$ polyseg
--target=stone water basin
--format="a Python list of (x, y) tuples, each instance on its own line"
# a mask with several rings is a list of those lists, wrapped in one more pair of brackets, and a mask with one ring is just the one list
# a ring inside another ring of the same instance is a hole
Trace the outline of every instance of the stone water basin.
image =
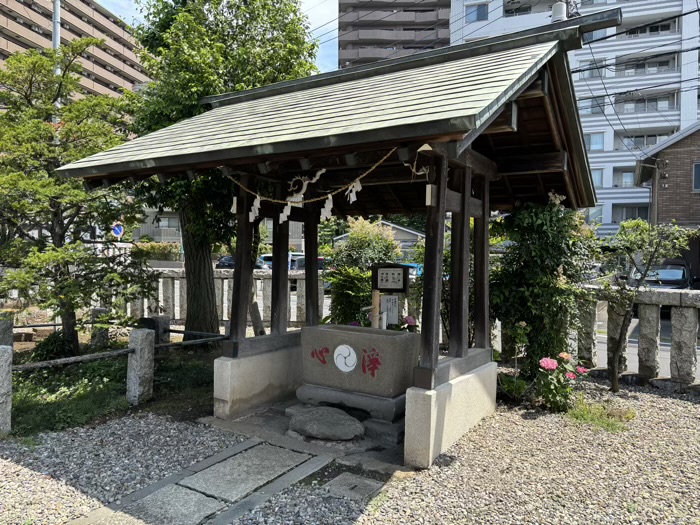
[(389, 398), (400, 396), (412, 385), (413, 369), (418, 364), (420, 335), (415, 333), (339, 325), (323, 325), (302, 328), (301, 333), (302, 379), (305, 384), (323, 386), (345, 391)]

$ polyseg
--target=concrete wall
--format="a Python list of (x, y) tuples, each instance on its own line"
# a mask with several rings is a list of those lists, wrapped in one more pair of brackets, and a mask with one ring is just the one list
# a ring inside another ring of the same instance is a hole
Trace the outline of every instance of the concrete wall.
[(293, 396), (297, 387), (301, 385), (301, 369), (300, 348), (294, 347), (249, 357), (235, 358), (220, 357), (215, 360), (214, 367), (214, 416), (221, 419), (228, 419), (246, 410)]
[(406, 465), (422, 468), (429, 468), (437, 456), (446, 451), (482, 419), (495, 412), (496, 400), (497, 368), (496, 363), (492, 362), (439, 386), (433, 390), (426, 390), (414, 387), (407, 389), (406, 406), (404, 460)]

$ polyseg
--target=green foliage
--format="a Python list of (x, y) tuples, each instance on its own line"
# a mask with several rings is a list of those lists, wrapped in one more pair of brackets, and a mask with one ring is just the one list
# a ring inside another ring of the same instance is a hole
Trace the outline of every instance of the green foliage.
[(393, 232), (390, 227), (384, 226), (377, 222), (373, 223), (362, 218), (348, 218), (348, 236), (347, 240), (337, 245), (332, 256), (333, 264), (337, 267), (353, 267), (365, 271), (374, 265), (380, 263), (397, 261), (401, 255), (399, 243), (394, 239)]
[(47, 431), (54, 431), (86, 424), (96, 419), (125, 411), (129, 407), (125, 396), (126, 374), (126, 358), (116, 358), (107, 360), (36, 371), (13, 374), (13, 404), (12, 408), (13, 434), (21, 436)]
[(504, 253), (494, 265), (491, 281), (491, 302), (493, 315), (502, 321), (505, 343), (513, 337), (512, 331), (518, 322), (525, 322), (531, 329), (527, 335), (527, 350), (523, 366), (525, 377), (532, 379), (537, 375), (538, 363), (541, 358), (564, 351), (567, 347), (568, 329), (574, 329), (578, 318), (578, 299), (584, 294), (578, 285), (586, 279), (598, 252), (598, 245), (593, 231), (588, 228), (579, 212), (565, 208), (561, 203), (562, 197), (550, 195), (550, 203), (544, 207), (528, 206), (518, 209), (492, 227), (496, 236), (505, 236), (511, 242), (504, 246)]
[(621, 332), (617, 336), (618, 344), (612, 350), (613, 357), (609, 366), (609, 371), (613, 392), (619, 391), (619, 364), (625, 338), (619, 335), (626, 334), (631, 322), (636, 294), (643, 285), (651, 268), (662, 263), (666, 259), (680, 257), (683, 251), (687, 250), (691, 239), (698, 236), (699, 231), (681, 227), (673, 223), (669, 224), (653, 225), (640, 219), (621, 222), (618, 234), (607, 240), (608, 248), (606, 252), (605, 266), (613, 273), (611, 279), (603, 284), (603, 295), (616, 314), (622, 317)]
[(345, 324), (358, 323), (365, 326), (368, 322), (367, 313), (361, 309), (371, 305), (372, 295), (371, 272), (362, 270), (358, 268), (341, 266), (326, 273), (325, 279), (331, 282), (331, 306), (330, 317), (335, 324)]
[(625, 423), (635, 418), (637, 414), (631, 409), (618, 409), (598, 403), (588, 403), (581, 394), (574, 399), (573, 407), (566, 414), (569, 418), (577, 422), (590, 425), (596, 428), (602, 429), (612, 433), (624, 432), (628, 429)]
[(72, 356), (71, 342), (66, 339), (62, 331), (58, 330), (37, 343), (31, 354), (30, 362), (38, 362), (52, 360)]
[(178, 261), (180, 256), (180, 250), (181, 248), (179, 243), (151, 242), (140, 242), (134, 244), (131, 254), (134, 257), (144, 261), (148, 260), (171, 261)]
[(517, 403), (521, 402), (524, 398), (532, 383), (529, 383), (520, 377), (507, 374), (502, 372), (498, 374), (498, 386), (500, 391), (510, 400)]
[(336, 217), (331, 217), (331, 219), (325, 221), (321, 221), (318, 228), (319, 244), (322, 245), (332, 246), (333, 240), (336, 237), (347, 232), (348, 225), (347, 221), (345, 221)]
[(139, 223), (142, 209), (123, 185), (87, 192), (81, 180), (59, 176), (56, 171), (60, 166), (122, 143), (127, 137), (127, 107), (124, 100), (106, 96), (87, 95), (77, 98), (80, 66), (77, 60), (89, 47), (101, 45), (99, 40), (89, 38), (76, 40), (55, 50), (29, 51), (13, 54), (0, 72), (0, 104), (8, 109), (0, 115), (0, 227), (4, 235), (0, 260), (17, 269), (7, 274), (2, 288), (18, 288), (24, 297), (54, 309), (63, 319), (65, 333), (77, 353), (77, 335), (73, 327), (76, 309), (88, 304), (96, 291), (102, 296), (121, 296), (122, 290), (132, 291), (143, 284), (144, 271), (132, 272), (128, 264), (115, 264), (116, 259), (109, 255), (109, 244), (89, 247), (84, 243), (94, 230), (108, 231), (115, 221), (120, 221), (127, 227)]
[(423, 214), (417, 215), (390, 215), (386, 217), (387, 221), (416, 231), (425, 233), (426, 229), (426, 220), (427, 216)]

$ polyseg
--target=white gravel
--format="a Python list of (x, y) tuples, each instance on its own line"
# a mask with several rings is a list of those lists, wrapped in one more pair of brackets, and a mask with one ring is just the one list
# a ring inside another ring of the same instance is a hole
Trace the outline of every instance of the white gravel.
[(633, 409), (637, 415), (626, 432), (613, 434), (574, 422), (564, 416), (504, 407), (469, 433), (431, 468), (403, 481), (390, 481), (381, 495), (368, 505), (332, 498), (321, 489), (302, 485), (290, 489), (273, 498), (262, 507), (236, 521), (234, 525), (345, 524), (367, 525), (432, 524), (537, 524), (596, 525), (611, 524), (696, 525), (700, 523), (700, 399), (683, 396), (671, 396), (652, 389), (627, 387), (618, 395), (612, 396), (604, 385), (587, 381), (581, 387), (589, 399), (612, 402), (614, 406)]
[(42, 434), (37, 437), (38, 445), (28, 446), (12, 440), (0, 441), (0, 525), (30, 524), (35, 525), (62, 523), (85, 514), (102, 503), (108, 503), (184, 468), (244, 439), (227, 432), (199, 424), (175, 422), (166, 417), (149, 414), (136, 414), (95, 426)]

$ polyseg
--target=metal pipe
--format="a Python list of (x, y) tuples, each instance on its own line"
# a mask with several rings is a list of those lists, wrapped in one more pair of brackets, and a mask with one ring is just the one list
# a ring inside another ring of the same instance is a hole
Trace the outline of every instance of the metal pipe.
[(52, 45), (53, 49), (58, 49), (60, 45), (60, 37), (61, 5), (60, 0), (53, 0), (53, 22)]
[(166, 343), (156, 344), (154, 348), (158, 349), (160, 348), (179, 347), (192, 346), (201, 344), (222, 341), (228, 337), (224, 335), (220, 335), (220, 336), (195, 340), (178, 342), (170, 343)]

